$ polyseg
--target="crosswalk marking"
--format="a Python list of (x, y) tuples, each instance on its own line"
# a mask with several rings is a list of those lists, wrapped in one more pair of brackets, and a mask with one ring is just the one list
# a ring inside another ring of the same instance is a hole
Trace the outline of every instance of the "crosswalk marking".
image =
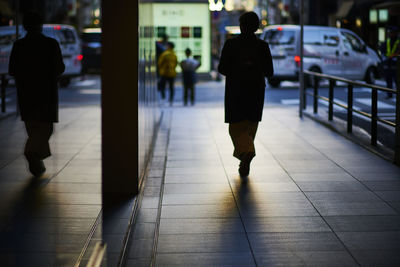
[(299, 99), (281, 99), (281, 104), (286, 105), (295, 105), (299, 104)]
[(78, 81), (73, 83), (72, 85), (77, 86), (89, 86), (96, 85), (96, 81), (94, 80), (85, 80), (83, 81)]
[(82, 94), (101, 94), (101, 90), (99, 89), (82, 89), (84, 90), (79, 90), (79, 93)]

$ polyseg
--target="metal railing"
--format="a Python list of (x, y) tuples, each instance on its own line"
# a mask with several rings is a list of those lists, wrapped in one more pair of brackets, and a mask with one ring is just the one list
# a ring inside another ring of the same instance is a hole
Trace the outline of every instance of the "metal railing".
[[(303, 109), (306, 109), (306, 95), (309, 95), (313, 97), (313, 112), (318, 114), (318, 101), (320, 99), (329, 103), (328, 108), (328, 120), (333, 121), (333, 106), (335, 105), (347, 110), (347, 132), (352, 134), (353, 122), (353, 113), (356, 113), (371, 120), (371, 127), (370, 131), (371, 137), (371, 145), (376, 146), (377, 142), (378, 122), (395, 128), (395, 156), (394, 160), (397, 165), (400, 165), (400, 95), (396, 90), (384, 87), (346, 79), (338, 77), (305, 70), (303, 73), (313, 79), (313, 93), (307, 92), (306, 87), (303, 93), (304, 94)], [(378, 91), (381, 91), (394, 94), (396, 95), (396, 109), (395, 113), (397, 119), (393, 122), (378, 116)], [(353, 91), (355, 86), (369, 88), (372, 90), (371, 95), (371, 113), (369, 113), (359, 110), (353, 108)], [(334, 89), (336, 81), (347, 83), (347, 106), (343, 104), (334, 101)], [(320, 78), (329, 80), (329, 90), (328, 97), (325, 97), (318, 94)]]

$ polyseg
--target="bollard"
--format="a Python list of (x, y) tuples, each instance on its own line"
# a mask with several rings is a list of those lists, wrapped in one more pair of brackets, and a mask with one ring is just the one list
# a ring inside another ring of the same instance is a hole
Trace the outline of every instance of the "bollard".
[(397, 90), (396, 95), (396, 117), (395, 136), (395, 163), (400, 166), (400, 58), (398, 55), (397, 60), (397, 71), (396, 90)]

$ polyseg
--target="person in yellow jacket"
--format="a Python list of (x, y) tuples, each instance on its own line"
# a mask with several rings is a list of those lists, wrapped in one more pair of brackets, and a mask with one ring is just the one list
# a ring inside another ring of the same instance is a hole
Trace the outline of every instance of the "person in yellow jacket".
[(161, 93), (162, 99), (165, 99), (165, 87), (167, 82), (169, 83), (169, 87), (170, 91), (169, 98), (170, 105), (172, 105), (174, 96), (174, 82), (176, 75), (176, 67), (178, 63), (176, 55), (174, 51), (174, 44), (168, 41), (167, 48), (160, 56), (158, 60), (158, 67), (160, 76), (159, 85), (159, 89)]

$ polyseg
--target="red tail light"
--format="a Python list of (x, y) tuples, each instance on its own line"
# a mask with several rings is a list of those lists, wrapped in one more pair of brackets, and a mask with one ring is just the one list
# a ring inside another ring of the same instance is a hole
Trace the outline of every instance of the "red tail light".
[(79, 54), (80, 55), (76, 55), (78, 56), (76, 57), (78, 61), (81, 61), (83, 59), (83, 55)]
[(55, 30), (60, 30), (61, 28), (61, 26), (59, 25), (57, 25), (55, 26), (54, 27)]
[(278, 31), (282, 31), (284, 29), (282, 27), (278, 27), (277, 29)]
[(294, 58), (294, 60), (297, 64), (297, 66), (300, 66), (301, 59), (300, 56), (296, 55)]

